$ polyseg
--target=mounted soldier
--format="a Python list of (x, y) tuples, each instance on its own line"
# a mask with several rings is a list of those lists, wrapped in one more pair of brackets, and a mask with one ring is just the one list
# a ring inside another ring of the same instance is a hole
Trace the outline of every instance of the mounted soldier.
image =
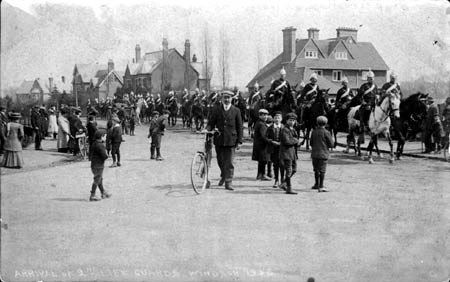
[(374, 78), (374, 74), (371, 70), (367, 74), (367, 83), (362, 84), (358, 92), (358, 96), (362, 99), (361, 105), (359, 111), (359, 115), (361, 127), (363, 126), (368, 127), (368, 122), (370, 115), (371, 111), (374, 110), (376, 103), (377, 99), (378, 91), (377, 87), (373, 80)]
[(335, 106), (336, 116), (336, 128), (340, 129), (345, 127), (344, 126), (342, 126), (347, 124), (347, 116), (349, 109), (349, 104), (353, 97), (353, 94), (351, 90), (348, 86), (348, 79), (349, 78), (345, 77), (342, 80), (342, 87), (338, 90), (336, 98)]
[(281, 111), (281, 102), (284, 97), (291, 94), (291, 87), (289, 83), (286, 79), (286, 75), (287, 75), (286, 71), (283, 67), (280, 71), (280, 78), (272, 82), (270, 90), (266, 93), (266, 100), (268, 103), (268, 109), (270, 113), (271, 114), (275, 112), (276, 111)]
[(381, 92), (382, 94), (381, 98), (379, 102), (381, 103), (381, 102), (386, 95), (391, 94), (399, 95), (399, 98), (402, 99), (402, 93), (400, 87), (400, 85), (396, 82), (397, 76), (397, 75), (392, 72), (390, 75), (390, 81), (386, 83), (382, 86)]
[(317, 73), (312, 73), (310, 76), (310, 83), (306, 84), (302, 91), (300, 98), (301, 101), (306, 104), (307, 107), (310, 107), (320, 90), (320, 88), (317, 83), (318, 81), (318, 77)]

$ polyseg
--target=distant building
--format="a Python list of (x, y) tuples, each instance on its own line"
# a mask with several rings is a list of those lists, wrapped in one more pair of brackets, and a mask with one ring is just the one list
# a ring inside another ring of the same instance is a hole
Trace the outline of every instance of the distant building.
[(96, 98), (100, 100), (109, 97), (113, 98), (118, 88), (123, 86), (123, 79), (121, 74), (114, 70), (114, 62), (110, 59), (106, 65), (96, 63), (92, 64), (75, 64), (73, 72), (73, 77), (72, 82), (74, 95), (78, 96), (79, 101), (87, 101), (87, 99), (91, 99), (91, 101)]
[(166, 93), (171, 90), (181, 91), (185, 88), (189, 90), (197, 88), (208, 89), (212, 74), (206, 75), (205, 68), (202, 62), (197, 62), (195, 54), (192, 61), (190, 58), (190, 44), (189, 40), (185, 40), (185, 51), (183, 56), (175, 48), (169, 49), (167, 39), (164, 38), (162, 44), (162, 50), (146, 53), (141, 58), (141, 51), (139, 43), (135, 48), (135, 57), (132, 62), (126, 66), (124, 77), (124, 88), (129, 91), (133, 91), (136, 93)]
[(287, 79), (292, 86), (299, 85), (303, 82), (308, 84), (310, 74), (315, 71), (318, 75), (318, 85), (324, 89), (330, 88), (329, 94), (336, 94), (341, 85), (342, 77), (347, 77), (349, 81), (349, 88), (354, 89), (359, 88), (361, 84), (365, 82), (367, 78), (367, 71), (372, 70), (375, 75), (374, 81), (380, 87), (386, 82), (387, 76), (387, 72), (389, 68), (371, 42), (357, 42), (357, 29), (339, 27), (336, 29), (337, 33), (335, 38), (319, 40), (319, 29), (313, 28), (308, 29), (308, 38), (304, 39), (296, 39), (296, 29), (292, 27), (288, 27), (282, 30), (283, 34), (283, 52), (261, 69), (246, 86), (252, 91), (256, 80), (260, 86), (265, 86), (264, 90), (269, 90), (272, 80), (279, 78), (279, 71), (283, 66), (287, 72)]
[(50, 92), (48, 87), (44, 81), (39, 78), (32, 80), (24, 80), (16, 92), (16, 98), (19, 103), (35, 103), (42, 104), (46, 102), (50, 97)]

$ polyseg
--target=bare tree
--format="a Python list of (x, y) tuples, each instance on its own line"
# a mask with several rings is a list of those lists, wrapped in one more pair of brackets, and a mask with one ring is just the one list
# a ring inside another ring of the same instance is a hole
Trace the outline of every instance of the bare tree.
[(229, 85), (230, 77), (229, 61), (230, 51), (228, 37), (224, 28), (223, 25), (220, 31), (220, 38), (219, 42), (220, 46), (219, 67), (220, 67), (221, 75), (222, 88), (224, 89)]
[(210, 57), (212, 53), (212, 47), (211, 49), (212, 43), (212, 41), (211, 36), (209, 32), (208, 25), (209, 24), (205, 23), (205, 27), (203, 33), (203, 47), (205, 62), (205, 67), (204, 69), (205, 73), (204, 73), (206, 81), (206, 91), (209, 95), (210, 89), (210, 84), (209, 82), (211, 78), (212, 60), (211, 61)]

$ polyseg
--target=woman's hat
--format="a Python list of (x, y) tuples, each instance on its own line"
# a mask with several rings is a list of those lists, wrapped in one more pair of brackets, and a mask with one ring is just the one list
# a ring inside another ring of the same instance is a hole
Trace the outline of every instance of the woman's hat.
[(8, 113), (10, 114), (8, 115), (10, 119), (19, 119), (21, 118), (21, 114), (16, 112), (10, 112), (12, 113)]

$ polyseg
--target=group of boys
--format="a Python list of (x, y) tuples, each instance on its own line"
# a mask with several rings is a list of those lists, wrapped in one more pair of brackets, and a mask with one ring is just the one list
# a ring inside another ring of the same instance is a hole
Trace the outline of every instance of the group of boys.
[[(298, 116), (294, 113), (288, 113), (286, 116), (286, 124), (281, 124), (282, 116), (281, 112), (275, 112), (273, 118), (273, 123), (268, 126), (267, 122), (270, 116), (266, 109), (259, 109), (259, 119), (255, 126), (252, 160), (258, 161), (258, 167), (257, 180), (267, 181), (271, 179), (271, 162), (273, 165), (275, 181), (273, 187), (285, 190), (287, 194), (295, 195), (297, 193), (292, 190), (292, 184), (291, 180), (297, 170), (297, 147), (301, 144), (295, 125)], [(317, 127), (313, 132), (311, 138), (312, 153), (311, 153), (313, 168), (315, 176), (315, 183), (312, 188), (322, 192), (328, 191), (324, 186), (324, 181), (327, 161), (329, 157), (329, 149), (333, 147), (333, 141), (330, 133), (324, 128), (327, 123), (327, 118), (320, 115), (317, 119)], [(268, 169), (266, 173), (266, 165)]]

